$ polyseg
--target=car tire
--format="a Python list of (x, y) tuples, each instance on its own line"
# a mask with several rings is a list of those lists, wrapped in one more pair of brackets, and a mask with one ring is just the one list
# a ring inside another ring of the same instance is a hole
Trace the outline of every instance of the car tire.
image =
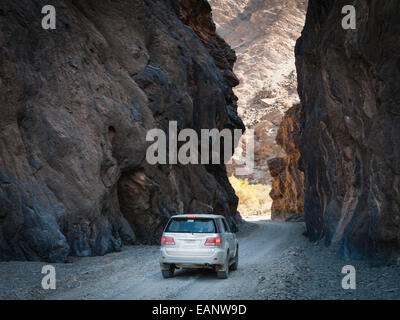
[(163, 278), (170, 278), (174, 276), (174, 267), (170, 266), (168, 269), (162, 270), (161, 270)]
[(226, 270), (222, 271), (217, 271), (217, 278), (222, 279), (227, 279), (229, 275), (229, 257), (227, 257), (227, 260), (224, 266), (225, 267), (224, 269)]
[(234, 261), (230, 268), (230, 269), (234, 271), (237, 270), (238, 266), (239, 258), (239, 247), (236, 248), (236, 253), (234, 259)]

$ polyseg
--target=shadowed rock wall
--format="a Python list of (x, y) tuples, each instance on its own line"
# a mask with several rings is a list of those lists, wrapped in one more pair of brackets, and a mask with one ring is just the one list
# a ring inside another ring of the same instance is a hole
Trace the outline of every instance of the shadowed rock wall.
[(34, 260), (65, 261), (68, 255), (101, 255), (120, 248), (124, 244), (158, 242), (165, 223), (171, 214), (212, 212), (225, 215), (233, 227), (242, 221), (236, 210), (237, 198), (227, 179), (224, 166), (183, 165), (149, 165), (145, 159), (148, 144), (145, 140), (146, 132), (152, 128), (160, 128), (168, 132), (168, 121), (177, 121), (179, 130), (183, 128), (243, 128), (242, 123), (236, 112), (236, 98), (231, 88), (239, 82), (231, 71), (236, 56), (226, 43), (216, 35), (207, 0), (125, 0), (51, 1), (57, 11), (57, 30), (41, 29), (41, 10), (47, 1), (0, 1), (0, 129), (0, 260)]
[(400, 47), (400, 22), (399, 18), (400, 4), (399, 0), (373, 1), (351, 1), (357, 11), (357, 30), (344, 30), (341, 26), (342, 15), (341, 10), (349, 1), (334, 0), (326, 1), (310, 0), (305, 27), (296, 47), (296, 59), (299, 86), (298, 90), (302, 103), (302, 132), (300, 146), (305, 176), (305, 215), (308, 235), (312, 240), (325, 239), (327, 244), (337, 246), (340, 254), (345, 257), (360, 258), (370, 257), (375, 263), (392, 262), (400, 253)]

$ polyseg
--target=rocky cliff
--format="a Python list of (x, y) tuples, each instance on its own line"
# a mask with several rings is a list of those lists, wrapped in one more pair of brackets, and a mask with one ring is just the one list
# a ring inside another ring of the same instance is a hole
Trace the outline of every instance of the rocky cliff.
[(400, 61), (400, 21), (398, 17), (400, 6), (399, 0), (373, 1), (350, 1), (356, 7), (357, 21), (356, 30), (344, 30), (341, 25), (342, 17), (341, 10), (349, 1), (336, 0), (322, 1), (310, 0), (305, 27), (296, 47), (296, 60), (300, 95), (302, 103), (302, 133), (300, 141), (301, 160), (304, 167), (305, 179), (305, 210), (308, 236), (313, 240), (324, 239), (328, 245), (336, 246), (343, 257), (370, 258), (376, 263), (390, 262), (400, 255)]
[(148, 129), (158, 128), (168, 131), (168, 121), (177, 121), (179, 130), (186, 128), (240, 128), (244, 128), (236, 110), (236, 98), (231, 88), (239, 83), (232, 71), (235, 55), (228, 45), (216, 34), (209, 4), (204, 0), (124, 0), (52, 1), (57, 13), (56, 30), (43, 30), (41, 9), (47, 1), (7, 1), (0, 1), (0, 97), (1, 101), (0, 132), (0, 260), (34, 260), (65, 261), (68, 255), (90, 256), (117, 250), (124, 244), (158, 242), (164, 224), (171, 214), (213, 212), (225, 215), (233, 227), (241, 220), (236, 210), (237, 199), (228, 181), (224, 165), (149, 165), (145, 158), (147, 146), (145, 139)]
[(271, 215), (271, 219), (283, 218), (287, 218), (293, 214), (304, 214), (304, 175), (299, 166), (300, 153), (299, 146), (301, 131), (300, 120), (301, 122), (301, 105), (297, 104), (288, 110), (283, 117), (276, 139), (277, 144), (285, 151), (286, 156), (274, 158), (268, 161), (269, 170), (272, 177), (272, 189), (269, 196), (272, 198)]

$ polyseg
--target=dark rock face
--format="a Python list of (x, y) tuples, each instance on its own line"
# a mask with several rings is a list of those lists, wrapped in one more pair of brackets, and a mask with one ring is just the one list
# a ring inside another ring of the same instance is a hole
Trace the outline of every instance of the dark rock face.
[(294, 214), (304, 214), (304, 175), (299, 166), (300, 153), (299, 148), (299, 140), (301, 132), (300, 124), (301, 110), (301, 105), (297, 104), (288, 110), (283, 117), (276, 139), (277, 144), (286, 152), (286, 156), (274, 158), (268, 161), (269, 168), (272, 178), (272, 189), (269, 196), (274, 200), (271, 207), (271, 219), (284, 219)]
[(341, 26), (342, 15), (341, 10), (347, 1), (323, 1), (310, 0), (304, 31), (296, 46), (296, 59), (303, 117), (300, 147), (305, 175), (305, 210), (308, 236), (313, 240), (324, 238), (328, 245), (337, 245), (342, 256), (356, 258), (370, 258), (376, 263), (390, 262), (400, 254), (400, 73), (400, 21), (398, 16), (400, 5), (399, 0), (375, 1), (353, 1), (357, 14), (357, 30), (343, 30)]
[(57, 11), (57, 30), (41, 29), (41, 8), (48, 3), (40, 0), (23, 2), (7, 0), (0, 3), (0, 96), (1, 102), (0, 131), (0, 260), (34, 260), (65, 261), (68, 255), (101, 255), (120, 248), (124, 244), (158, 242), (165, 223), (170, 215), (187, 212), (198, 213), (212, 212), (225, 215), (233, 227), (242, 220), (236, 211), (237, 198), (227, 179), (224, 165), (149, 165), (146, 160), (146, 132), (152, 128), (160, 128), (168, 132), (168, 121), (177, 121), (179, 128), (219, 128), (244, 128), (236, 112), (236, 100), (231, 87), (239, 83), (231, 70), (236, 56), (226, 43), (216, 35), (207, 0), (190, 0), (52, 1)]

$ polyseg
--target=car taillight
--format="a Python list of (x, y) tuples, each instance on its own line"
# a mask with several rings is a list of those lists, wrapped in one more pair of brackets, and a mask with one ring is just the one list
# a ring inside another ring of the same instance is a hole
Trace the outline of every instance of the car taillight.
[(172, 237), (167, 237), (163, 236), (161, 239), (161, 243), (167, 245), (175, 245), (174, 238)]
[(213, 238), (207, 238), (205, 242), (205, 245), (208, 246), (217, 246), (221, 245), (222, 240), (221, 239), (220, 237), (217, 237)]

